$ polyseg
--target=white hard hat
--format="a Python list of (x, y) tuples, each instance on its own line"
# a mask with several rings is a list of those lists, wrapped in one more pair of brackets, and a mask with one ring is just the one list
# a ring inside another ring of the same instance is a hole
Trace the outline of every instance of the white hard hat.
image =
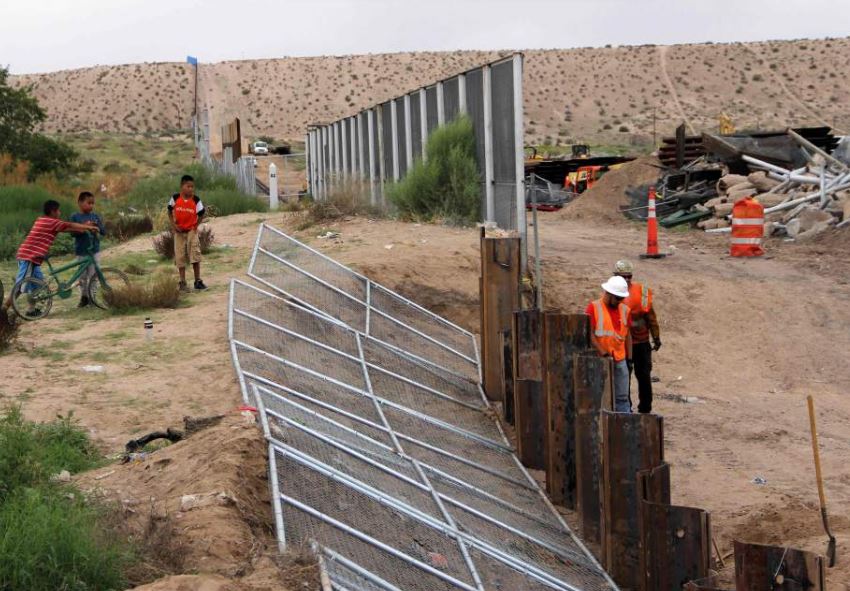
[(609, 278), (607, 282), (600, 286), (607, 292), (618, 297), (625, 298), (629, 296), (628, 284), (624, 278), (619, 276), (613, 276)]

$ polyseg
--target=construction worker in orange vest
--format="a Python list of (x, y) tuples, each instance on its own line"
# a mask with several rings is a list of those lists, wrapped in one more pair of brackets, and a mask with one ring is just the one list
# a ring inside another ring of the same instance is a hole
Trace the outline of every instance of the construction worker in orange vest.
[[(629, 287), (629, 297), (624, 301), (630, 310), (630, 331), (633, 351), (632, 360), (629, 369), (633, 370), (638, 383), (638, 393), (639, 397), (638, 412), (649, 414), (652, 410), (652, 351), (658, 351), (661, 346), (660, 332), (659, 325), (654, 307), (652, 290), (646, 286), (632, 280), (634, 269), (633, 264), (627, 260), (619, 260), (615, 265), (615, 274), (625, 280)], [(650, 335), (654, 343), (650, 347)]]
[(591, 341), (601, 357), (612, 357), (614, 365), (614, 411), (619, 412), (631, 412), (629, 389), (630, 376), (627, 362), (631, 357), (631, 345), (629, 309), (623, 302), (629, 296), (628, 285), (622, 277), (612, 276), (602, 287), (604, 291), (602, 297), (590, 303), (584, 311), (590, 316), (591, 330)]

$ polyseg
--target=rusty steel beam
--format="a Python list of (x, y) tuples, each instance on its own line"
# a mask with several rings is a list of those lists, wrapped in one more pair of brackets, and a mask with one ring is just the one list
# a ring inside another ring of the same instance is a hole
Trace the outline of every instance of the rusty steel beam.
[(670, 465), (664, 462), (659, 465), (645, 470), (641, 470), (637, 472), (638, 492), (638, 497), (644, 500), (651, 502), (665, 504), (670, 504), (671, 500), (671, 488)]
[(733, 590), (718, 588), (717, 576), (711, 575), (699, 580), (686, 583), (683, 587), (683, 591), (735, 591)]
[(548, 420), (546, 448), (547, 467), (546, 472), (547, 489), (553, 502), (575, 510), (576, 498), (575, 434), (575, 407), (573, 373), (573, 354), (586, 351), (590, 347), (588, 315), (582, 314), (566, 314), (548, 311), (544, 313), (543, 334), (544, 387)]
[(613, 409), (613, 400), (612, 363), (610, 359), (600, 357), (594, 353), (578, 353), (573, 356), (574, 373), (575, 419), (575, 438), (577, 485), (576, 505), (580, 520), (583, 538), (592, 544), (599, 544), (601, 540), (601, 508), (600, 499), (601, 465), (599, 420), (601, 411)]
[(617, 413), (603, 410), (601, 414), (602, 468), (601, 494), (602, 504), (602, 563), (617, 583), (626, 588), (636, 589), (640, 587), (640, 551), (638, 486), (637, 475), (639, 471), (659, 466), (663, 461), (663, 417), (650, 414)]
[(801, 550), (785, 547), (780, 547), (734, 541), (736, 591), (825, 591), (825, 566), (823, 557)]
[(640, 512), (641, 554), (640, 559), (642, 579), (640, 590), (645, 591), (680, 589), (686, 582), (703, 579), (708, 576), (712, 565), (710, 514), (700, 509), (649, 502), (643, 499), (640, 504)]
[(518, 237), (487, 237), (482, 227), (480, 239), (481, 271), (480, 282), (480, 301), (482, 384), (487, 397), (494, 401), (504, 401), (504, 378), (502, 333), (511, 329), (513, 311), (519, 307), (520, 265), (520, 243)]
[(514, 374), (513, 351), (513, 343), (512, 330), (500, 332), (500, 337), (503, 354), (503, 381), (501, 387), (504, 397), (502, 408), (503, 419), (510, 425), (514, 425)]
[(514, 423), (518, 457), (524, 466), (541, 471), (546, 468), (545, 447), (545, 439), (547, 419), (543, 383), (542, 354), (542, 312), (537, 309), (515, 311), (513, 320), (514, 350)]

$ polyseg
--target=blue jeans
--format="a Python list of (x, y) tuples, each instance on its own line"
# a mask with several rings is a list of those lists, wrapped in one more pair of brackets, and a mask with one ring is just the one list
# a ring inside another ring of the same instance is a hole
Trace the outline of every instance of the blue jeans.
[[(37, 265), (29, 261), (22, 260), (18, 260), (18, 270), (15, 281), (16, 284), (31, 276), (43, 280), (44, 278), (40, 265)], [(25, 293), (31, 290), (29, 287), (24, 289)]]
[(631, 413), (631, 403), (629, 394), (630, 382), (630, 375), (626, 359), (619, 361), (614, 361), (613, 377), (614, 387), (614, 408), (615, 412)]

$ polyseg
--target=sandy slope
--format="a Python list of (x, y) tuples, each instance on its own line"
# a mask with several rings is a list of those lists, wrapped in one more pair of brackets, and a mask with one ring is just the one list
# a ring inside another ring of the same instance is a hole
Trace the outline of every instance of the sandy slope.
[[(850, 98), (842, 86), (850, 73), (850, 38), (749, 43), (676, 45), (664, 48), (649, 46), (524, 51), (525, 126), (527, 143), (585, 141), (623, 144), (648, 142), (651, 138), (654, 114), (659, 134), (668, 134), (684, 118), (697, 130), (716, 130), (718, 113), (725, 110), (739, 128), (830, 124), (844, 130), (850, 129)], [(509, 53), (492, 51), (434, 52), (231, 61), (200, 66), (200, 103), (212, 112), (214, 130), (229, 117), (240, 116), (245, 133), (301, 140), (308, 124), (330, 121), (441, 78), (458, 73)], [(182, 63), (101, 66), (46, 74), (13, 76), (14, 83), (35, 85), (35, 94), (49, 112), (48, 131), (108, 130), (113, 131), (141, 131), (188, 127), (193, 104), (191, 70)]]
[[(850, 346), (847, 268), (841, 255), (820, 249), (815, 265), (809, 257), (818, 246), (776, 245), (763, 260), (737, 260), (727, 257), (724, 239), (697, 234), (665, 233), (661, 244), (677, 253), (667, 260), (639, 263), (637, 274), (655, 289), (664, 345), (656, 359), (656, 411), (665, 416), (666, 458), (673, 466), (673, 502), (710, 509), (720, 550), (727, 552), (734, 538), (795, 545), (822, 552), (825, 539), (820, 527), (807, 426), (805, 394), (816, 395), (827, 494), (840, 547), (850, 544), (850, 471), (847, 467), (850, 375), (846, 352)], [(73, 327), (61, 315), (24, 328), (23, 350), (0, 357), (6, 401), (24, 401), (27, 415), (42, 419), (71, 409), (108, 449), (117, 450), (136, 433), (179, 423), (182, 416), (232, 411), (240, 400), (225, 341), (226, 280), (243, 273), (258, 220), (265, 217), (283, 228), (292, 226), (292, 214), (246, 215), (212, 220), (220, 242), (232, 245), (223, 259), (209, 266), (210, 293), (191, 295), (191, 307), (158, 313), (155, 346), (145, 345), (138, 317), (99, 317)], [(318, 239), (319, 227), (299, 235), (330, 254), (473, 330), (477, 329), (478, 250), (475, 230), (356, 219), (328, 225), (341, 234), (334, 240)], [(576, 312), (594, 295), (616, 259), (639, 254), (645, 239), (640, 225), (613, 225), (549, 215), (541, 223), (546, 305)], [(60, 338), (81, 357), (55, 361), (31, 355), (32, 347), (45, 347)], [(846, 589), (849, 572), (846, 559), (829, 573), (830, 589)], [(85, 375), (78, 366), (100, 358), (106, 372)], [(95, 338), (115, 330), (128, 330), (126, 338), (101, 342)], [(147, 241), (140, 239), (120, 249), (146, 251)], [(757, 476), (766, 479), (765, 486), (752, 483)], [(697, 402), (680, 402), (686, 397), (697, 397)]]

